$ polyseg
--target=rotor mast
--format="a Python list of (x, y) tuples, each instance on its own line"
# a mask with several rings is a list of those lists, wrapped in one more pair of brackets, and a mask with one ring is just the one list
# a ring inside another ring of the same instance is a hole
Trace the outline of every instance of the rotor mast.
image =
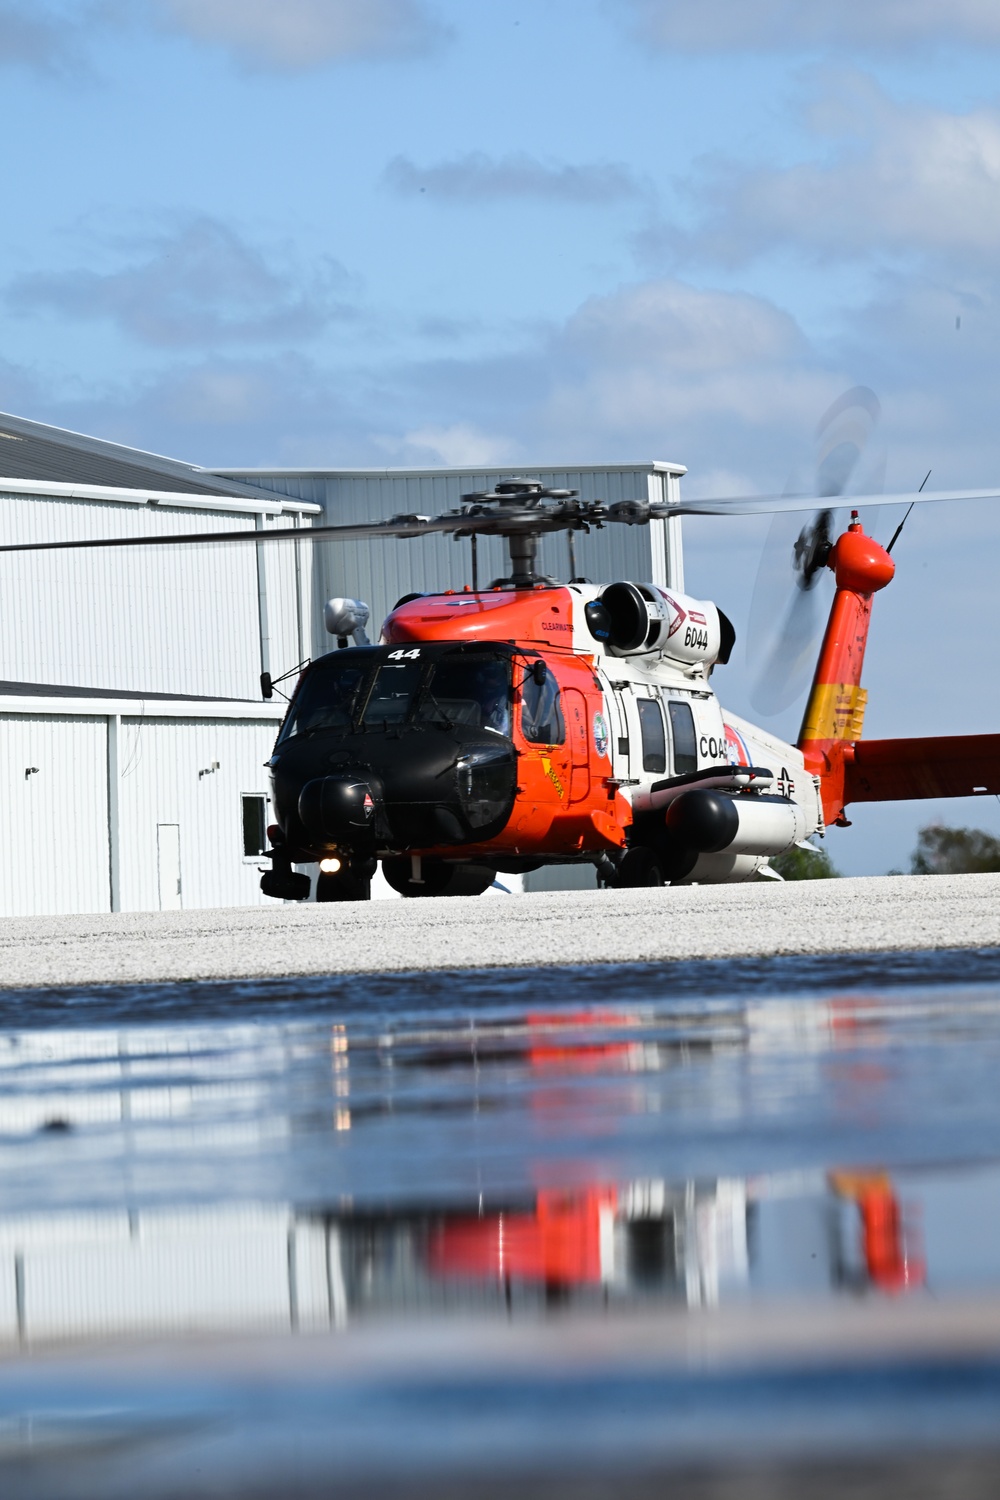
[(487, 518), (494, 523), (485, 529), (506, 539), (510, 561), (510, 577), (506, 582), (515, 589), (528, 589), (551, 580), (539, 574), (537, 566), (539, 542), (543, 532), (569, 528), (585, 529), (586, 522), (567, 512), (566, 502), (572, 502), (578, 494), (576, 490), (544, 488), (538, 480), (512, 479), (497, 484), (493, 491), (462, 495), (464, 515), (480, 524), (469, 528), (469, 535), (481, 534), (481, 520)]

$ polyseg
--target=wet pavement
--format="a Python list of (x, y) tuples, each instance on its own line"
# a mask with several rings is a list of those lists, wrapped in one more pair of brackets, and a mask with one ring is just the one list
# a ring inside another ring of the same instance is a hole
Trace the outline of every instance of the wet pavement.
[(0, 1493), (14, 1496), (421, 1494), (851, 1494), (992, 1495), (1000, 1467), (1000, 954), (997, 949), (724, 962), (4, 992), (0, 1008)]
[(643, 964), (754, 957), (872, 954), (1000, 946), (1000, 872), (924, 878), (889, 876), (612, 890), (575, 890), (426, 900), (326, 903), (275, 902), (263, 907), (103, 913), (7, 918), (0, 927), (0, 989), (112, 983), (127, 985), (207, 980), (256, 981), (291, 975), (313, 977), (318, 984), (333, 973), (369, 976), (477, 968), (557, 970), (565, 966)]

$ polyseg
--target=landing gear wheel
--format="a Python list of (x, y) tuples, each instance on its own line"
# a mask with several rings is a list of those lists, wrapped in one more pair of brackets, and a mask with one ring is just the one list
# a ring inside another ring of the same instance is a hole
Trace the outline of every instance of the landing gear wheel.
[(435, 859), (422, 859), (421, 864), (421, 882), (412, 881), (412, 860), (407, 856), (387, 859), (382, 862), (383, 874), (390, 887), (405, 897), (458, 896), (477, 896), (483, 894), (493, 883), (497, 874), (491, 867), (470, 863), (453, 863)]
[(371, 898), (371, 880), (348, 868), (339, 872), (330, 874), (320, 873), (317, 878), (315, 900), (319, 902), (365, 901)]
[(654, 850), (642, 845), (637, 845), (626, 850), (617, 866), (614, 882), (614, 888), (629, 888), (658, 887), (664, 885), (664, 875), (660, 861)]

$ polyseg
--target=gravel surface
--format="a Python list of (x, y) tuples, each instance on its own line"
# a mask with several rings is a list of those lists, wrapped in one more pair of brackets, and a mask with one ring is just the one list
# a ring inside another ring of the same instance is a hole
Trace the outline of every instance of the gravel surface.
[(684, 959), (993, 947), (1000, 946), (1000, 874), (943, 877), (876, 877), (804, 882), (536, 894), (517, 896), (159, 912), (11, 918), (0, 927), (0, 988), (280, 977), (293, 975), (668, 961)]

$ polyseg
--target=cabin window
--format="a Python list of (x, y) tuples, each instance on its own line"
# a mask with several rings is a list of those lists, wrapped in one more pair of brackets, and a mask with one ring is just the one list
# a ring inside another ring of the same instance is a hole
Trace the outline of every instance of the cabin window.
[(245, 858), (257, 858), (264, 854), (267, 846), (266, 831), (266, 798), (262, 795), (243, 795), (241, 799), (242, 811), (243, 853)]
[(531, 743), (562, 744), (565, 740), (565, 726), (561, 706), (561, 697), (558, 685), (552, 673), (547, 670), (540, 684), (531, 673), (527, 674), (521, 688), (522, 704), (521, 715), (524, 738)]
[(669, 700), (668, 705), (673, 743), (673, 752), (674, 774), (679, 775), (694, 773), (697, 769), (697, 751), (695, 727), (692, 709), (688, 703)]
[(666, 749), (664, 725), (658, 701), (651, 699), (639, 699), (637, 703), (641, 734), (644, 771), (661, 774), (666, 771)]

